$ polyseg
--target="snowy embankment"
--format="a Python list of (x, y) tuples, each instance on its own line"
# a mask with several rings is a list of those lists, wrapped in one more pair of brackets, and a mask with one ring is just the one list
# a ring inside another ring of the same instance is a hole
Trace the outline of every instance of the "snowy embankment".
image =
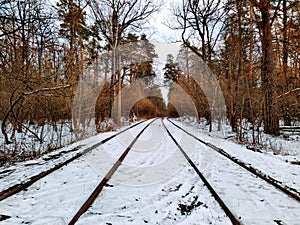
[(61, 121), (61, 122), (50, 123), (46, 123), (41, 125), (37, 124), (26, 124), (27, 129), (22, 128), (22, 132), (18, 131), (13, 131), (13, 127), (11, 125), (7, 126), (7, 130), (8, 136), (12, 143), (10, 144), (5, 144), (4, 137), (1, 131), (0, 134), (0, 151), (3, 153), (0, 156), (0, 166), (9, 164), (7, 163), (22, 161), (36, 158), (43, 154), (50, 152), (54, 150), (70, 144), (76, 141), (75, 135), (72, 130), (70, 122), (65, 122)]
[[(18, 183), (22, 183), (27, 182), (29, 178), (39, 174), (71, 158), (77, 154), (82, 152), (86, 149), (115, 134), (129, 127), (130, 126), (126, 126), (118, 130), (110, 132), (102, 133), (80, 141), (75, 142), (65, 147), (52, 151), (49, 153), (39, 156), (32, 160), (28, 160), (23, 162), (17, 162), (9, 166), (5, 166), (1, 167), (0, 174), (0, 180), (1, 178), (0, 186), (0, 190), (6, 189)], [(65, 138), (66, 143), (67, 145), (67, 141)], [(19, 135), (24, 135), (23, 133)], [(28, 143), (30, 140), (27, 140)], [(45, 142), (43, 145), (45, 146)]]
[[(92, 206), (79, 220), (77, 224), (178, 224), (186, 225), (195, 224), (232, 224), (197, 175), (189, 165), (174, 143), (166, 133), (160, 120), (156, 120), (141, 136), (122, 164)], [(28, 223), (33, 225), (56, 224), (67, 224), (126, 148), (146, 123), (143, 123), (98, 147), (91, 152), (30, 186), (27, 191), (15, 195), (0, 202), (0, 215), (10, 216), (0, 223), (7, 225)], [(189, 136), (165, 120), (167, 127), (184, 149), (204, 174), (237, 217), (245, 224), (273, 224), (275, 220), (281, 220), (295, 225), (300, 221), (299, 204), (268, 185), (211, 150), (195, 141)], [(199, 132), (200, 128), (176, 122), (182, 127), (197, 136), (225, 150), (229, 153), (267, 174), (295, 188), (300, 191), (300, 170), (299, 166), (288, 163), (283, 156), (276, 156), (266, 153), (251, 152), (244, 147), (218, 137)], [(20, 163), (14, 166), (5, 168), (6, 172), (0, 173), (1, 179), (1, 190), (25, 178), (46, 169), (80, 151), (117, 132), (107, 132), (73, 144), (69, 147), (58, 150), (37, 160)]]

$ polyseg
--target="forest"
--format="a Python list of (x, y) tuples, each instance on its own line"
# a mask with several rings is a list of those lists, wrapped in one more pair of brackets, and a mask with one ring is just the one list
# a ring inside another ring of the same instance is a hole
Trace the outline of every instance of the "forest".
[[(182, 66), (198, 61), (204, 62), (218, 79), (226, 104), (226, 121), (236, 133), (239, 142), (251, 141), (253, 145), (259, 142), (256, 132), (264, 132), (278, 137), (281, 126), (299, 126), (300, 112), (300, 2), (296, 0), (181, 0), (168, 5), (152, 0), (59, 0), (55, 1), (37, 0), (0, 0), (0, 121), (1, 125), (0, 156), (17, 160), (34, 157), (40, 154), (60, 147), (84, 136), (91, 125), (98, 132), (110, 130), (115, 126), (120, 126), (124, 116), (132, 118), (136, 116), (145, 118), (170, 116), (175, 117), (179, 115), (174, 105), (165, 103), (155, 80), (157, 76), (153, 63), (157, 56), (155, 46), (147, 33), (147, 20), (164, 7), (168, 8), (172, 16), (166, 19), (165, 25), (181, 34), (179, 57), (169, 55), (164, 63), (164, 85), (178, 84), (190, 96), (196, 108), (198, 119), (204, 118), (208, 124), (213, 124), (212, 113), (203, 90)], [(180, 94), (169, 87), (169, 98), (174, 98), (180, 101)], [(244, 140), (243, 135), (244, 129), (253, 131), (252, 140)], [(129, 103), (120, 101), (123, 94)], [(142, 92), (147, 89), (147, 96)]]

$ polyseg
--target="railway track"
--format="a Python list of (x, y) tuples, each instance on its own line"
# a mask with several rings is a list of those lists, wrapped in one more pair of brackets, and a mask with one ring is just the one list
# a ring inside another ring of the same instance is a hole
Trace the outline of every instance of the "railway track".
[(98, 143), (88, 148), (83, 151), (78, 153), (74, 156), (67, 160), (56, 165), (50, 169), (42, 172), (37, 175), (30, 177), (27, 181), (17, 184), (14, 185), (0, 192), (0, 201), (1, 201), (20, 192), (25, 190), (33, 184), (41, 179), (67, 165), (77, 159), (78, 159), (83, 156), (90, 152), (94, 149), (102, 145), (110, 140), (127, 131), (139, 125), (146, 121), (142, 121), (140, 122), (135, 124), (113, 135), (109, 137), (104, 139)]
[(239, 166), (243, 168), (252, 174), (263, 180), (277, 189), (289, 197), (292, 198), (297, 201), (300, 202), (300, 192), (295, 189), (282, 184), (282, 182), (278, 181), (275, 179), (265, 174), (264, 174), (257, 169), (234, 157), (229, 154), (224, 150), (212, 144), (201, 139), (190, 133), (181, 127), (179, 126), (169, 119), (167, 120), (176, 127), (184, 132), (188, 135), (192, 137), (199, 142), (207, 146), (212, 149), (216, 152), (233, 162)]
[(241, 225), (240, 221), (239, 221), (220, 197), (215, 190), (208, 181), (198, 168), (187, 154), (168, 129), (165, 125), (163, 121), (162, 120), (163, 125), (171, 139), (172, 139), (178, 148), (184, 156), (191, 166), (199, 176), (203, 182), (209, 190), (210, 191), (212, 195), (219, 204), (225, 213), (229, 218), (233, 225)]
[[(237, 212), (232, 209), (232, 205), (229, 204), (221, 198), (222, 196), (212, 184), (207, 179), (203, 173), (203, 171), (201, 172), (196, 164), (192, 160), (184, 150), (184, 146), (181, 146), (162, 120), (162, 124), (168, 135), (172, 140), (178, 148), (190, 165), (192, 167), (203, 182), (214, 198), (218, 203), (230, 220), (232, 224), (237, 225), (243, 224), (244, 221), (239, 217)], [(130, 151), (144, 131), (156, 120), (154, 119), (140, 130), (136, 137), (131, 142), (126, 149), (112, 166), (109, 171), (99, 183), (93, 191), (84, 203), (70, 221), (69, 225), (77, 224), (76, 223), (79, 219), (92, 205), (101, 192), (113, 175), (118, 169), (121, 164)], [(142, 121), (118, 133), (107, 138), (85, 150), (81, 153), (79, 153), (70, 159), (62, 163), (47, 171), (38, 174), (42, 177), (32, 177), (32, 182), (31, 180), (11, 190), (4, 194), (0, 193), (0, 201), (2, 196), (5, 196), (7, 198), (27, 188), (32, 184), (51, 173), (87, 153), (122, 133), (142, 123)], [(169, 120), (169, 122), (186, 133), (186, 134), (209, 147), (213, 149), (219, 154), (226, 157), (224, 161), (228, 159), (233, 162), (237, 165), (242, 167), (257, 177), (259, 178), (261, 177), (256, 174), (250, 171), (252, 170), (247, 169), (249, 166), (235, 158), (226, 153), (223, 149), (218, 148), (210, 143), (204, 141), (183, 129)], [(285, 224), (277, 218), (272, 220), (277, 224)], [(294, 200), (298, 200), (291, 196), (290, 196)], [(240, 162), (243, 165), (239, 165)], [(280, 190), (280, 189), (273, 185), (275, 187)]]
[(81, 207), (76, 214), (71, 220), (68, 225), (74, 225), (78, 220), (88, 209), (93, 203), (103, 189), (103, 188), (107, 183), (122, 163), (125, 158), (143, 132), (156, 120), (154, 119), (149, 123), (141, 130), (119, 158), (111, 168), (109, 171), (97, 186), (92, 193)]
[[(125, 158), (128, 154), (141, 135), (147, 128), (150, 124), (156, 120), (154, 120), (148, 124), (143, 128), (129, 145), (123, 153), (111, 168), (109, 171), (97, 186), (92, 193), (87, 199), (74, 216), (68, 224), (69, 225), (74, 225), (85, 212), (91, 207), (93, 203), (97, 198), (105, 186), (122, 163)], [(232, 223), (234, 225), (240, 225), (242, 224), (234, 215), (219, 196), (217, 193), (209, 183), (204, 176), (199, 170), (175, 139), (162, 121), (162, 124), (168, 134), (189, 163), (199, 176), (203, 182), (212, 194), (215, 199), (219, 204)]]

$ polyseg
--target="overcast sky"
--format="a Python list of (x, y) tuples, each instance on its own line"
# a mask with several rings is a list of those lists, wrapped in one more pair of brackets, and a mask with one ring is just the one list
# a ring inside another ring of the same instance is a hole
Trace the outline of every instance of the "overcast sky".
[[(172, 42), (181, 41), (180, 35), (180, 31), (174, 31), (164, 24), (165, 23), (171, 20), (172, 14), (170, 11), (170, 7), (175, 4), (181, 1), (179, 0), (164, 0), (162, 4), (160, 11), (156, 13), (151, 16), (150, 21), (151, 27), (147, 33), (149, 32), (150, 37), (149, 38), (154, 41), (163, 42), (168, 42), (168, 43)], [(158, 0), (158, 2), (162, 2), (160, 1)]]
[[(162, 5), (159, 11), (154, 14), (150, 16), (149, 21), (150, 24), (147, 25), (146, 29), (142, 31), (142, 32), (146, 34), (147, 36), (151, 41), (164, 42), (170, 43), (171, 42), (181, 41), (180, 31), (175, 31), (169, 28), (164, 23), (171, 21), (172, 14), (170, 10), (170, 7), (175, 4), (181, 4), (179, 3), (183, 0), (165, 0), (163, 1), (159, 0), (155, 0), (159, 3), (157, 4), (162, 4)], [(57, 5), (55, 4), (60, 0), (50, 0), (50, 1), (53, 5)]]

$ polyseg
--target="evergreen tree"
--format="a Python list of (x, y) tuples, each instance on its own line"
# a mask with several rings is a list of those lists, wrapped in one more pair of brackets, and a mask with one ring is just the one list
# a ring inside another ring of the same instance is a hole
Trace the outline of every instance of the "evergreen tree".
[(178, 65), (174, 60), (174, 56), (172, 54), (168, 54), (167, 56), (167, 60), (164, 69), (165, 72), (164, 73), (165, 82), (168, 83), (171, 81), (177, 81), (179, 77), (180, 71), (178, 67)]
[(87, 6), (82, 6), (82, 0), (60, 0), (57, 4), (57, 8), (59, 17), (62, 22), (60, 25), (60, 34), (64, 39), (68, 41), (69, 47), (65, 57), (66, 57), (66, 70), (65, 72), (66, 80), (74, 84), (78, 81), (83, 72), (83, 49), (84, 45), (83, 41), (87, 39), (89, 34), (89, 30), (86, 25), (85, 19), (85, 15), (84, 8)]

